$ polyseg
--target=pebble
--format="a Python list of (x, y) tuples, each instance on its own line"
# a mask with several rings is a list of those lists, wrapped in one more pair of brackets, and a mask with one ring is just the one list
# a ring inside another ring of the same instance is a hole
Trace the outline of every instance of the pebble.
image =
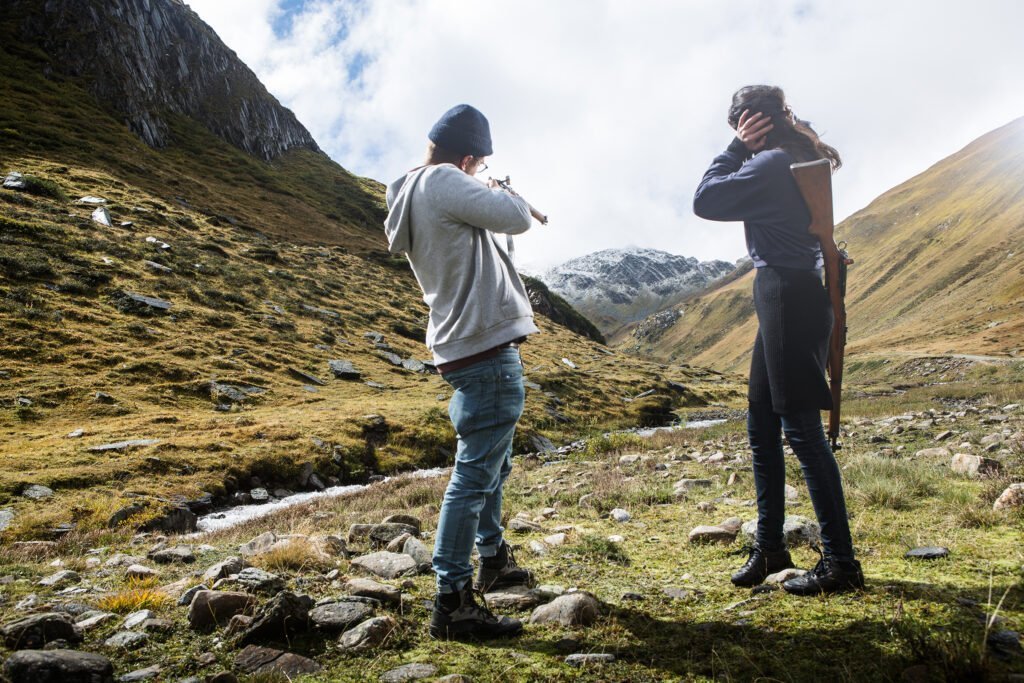
[(930, 560), (944, 558), (949, 555), (949, 549), (945, 547), (939, 547), (927, 546), (911, 549), (905, 554), (905, 558), (910, 559), (919, 559)]
[(608, 653), (577, 653), (566, 656), (565, 664), (578, 668), (588, 666), (608, 664), (615, 662), (615, 655)]
[(622, 523), (628, 522), (631, 518), (631, 514), (624, 509), (620, 508), (615, 508), (610, 512), (610, 516), (615, 522)]

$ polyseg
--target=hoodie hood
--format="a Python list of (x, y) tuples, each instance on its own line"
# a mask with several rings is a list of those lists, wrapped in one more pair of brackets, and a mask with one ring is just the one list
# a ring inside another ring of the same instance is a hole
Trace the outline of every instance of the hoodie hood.
[(389, 246), (389, 251), (396, 254), (410, 251), (412, 247), (411, 218), (410, 206), (413, 192), (418, 184), (421, 177), (430, 167), (426, 166), (415, 170), (396, 180), (389, 185), (386, 194), (386, 200), (389, 212), (385, 220), (385, 231)]

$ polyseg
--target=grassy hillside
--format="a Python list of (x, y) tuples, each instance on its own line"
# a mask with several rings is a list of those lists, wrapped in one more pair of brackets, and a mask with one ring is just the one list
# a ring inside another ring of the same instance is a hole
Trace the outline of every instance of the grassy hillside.
[[(1014, 356), (1024, 353), (1024, 253), (1019, 246), (1024, 238), (1024, 117), (986, 135), (921, 174), (886, 193), (836, 227), (837, 239), (846, 240), (856, 264), (850, 269), (847, 301), (849, 322), (849, 354), (894, 351), (922, 354), (967, 354)], [(661, 359), (683, 360), (739, 371), (746, 365), (756, 326), (749, 301), (753, 272), (726, 286), (678, 306), (682, 314), (674, 326), (655, 339), (638, 339), (630, 335), (617, 335), (618, 345)]]

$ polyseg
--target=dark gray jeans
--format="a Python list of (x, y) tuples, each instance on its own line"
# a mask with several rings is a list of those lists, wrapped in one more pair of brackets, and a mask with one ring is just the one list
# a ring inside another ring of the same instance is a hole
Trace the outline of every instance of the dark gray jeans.
[(756, 542), (763, 551), (781, 550), (785, 545), (783, 530), (785, 515), (785, 464), (781, 435), (784, 434), (799, 461), (819, 524), (825, 553), (842, 562), (853, 561), (854, 553), (839, 468), (825, 437), (820, 412), (814, 408), (780, 415), (774, 412), (770, 404), (750, 402), (748, 416), (748, 436), (753, 455), (753, 468), (759, 516)]

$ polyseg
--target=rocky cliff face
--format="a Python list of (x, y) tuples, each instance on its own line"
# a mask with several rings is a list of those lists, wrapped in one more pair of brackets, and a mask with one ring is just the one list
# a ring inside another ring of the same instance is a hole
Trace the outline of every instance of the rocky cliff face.
[(177, 114), (192, 119), (222, 139), (261, 159), (272, 160), (291, 148), (319, 149), (309, 132), (265, 88), (254, 74), (182, 0), (3, 0), (0, 15), (16, 16), (24, 40), (38, 46), (49, 56), (52, 74), (84, 79), (92, 93), (107, 107), (123, 116), (126, 124), (148, 144), (159, 149), (173, 142), (169, 118)]
[(705, 288), (711, 283), (735, 270), (734, 264), (724, 261), (699, 262), (696, 258), (675, 255), (652, 249), (610, 249), (573, 259), (547, 271), (541, 278), (552, 290), (562, 296), (594, 323), (607, 335), (623, 325), (643, 318)]

